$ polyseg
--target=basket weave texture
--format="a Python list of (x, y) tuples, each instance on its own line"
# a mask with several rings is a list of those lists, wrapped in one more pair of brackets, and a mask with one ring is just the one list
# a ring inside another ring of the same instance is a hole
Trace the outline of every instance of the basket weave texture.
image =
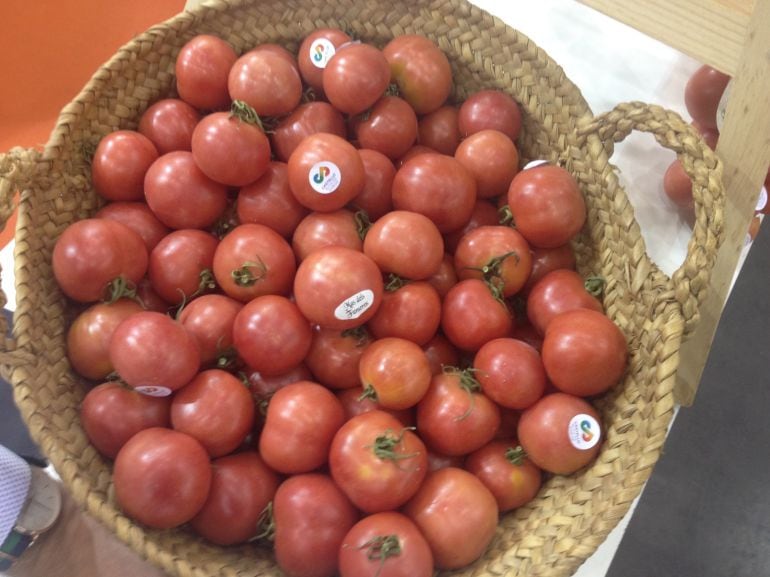
[[(541, 157), (562, 164), (575, 175), (587, 200), (587, 226), (574, 243), (580, 272), (603, 276), (607, 281), (604, 303), (608, 315), (622, 328), (630, 346), (630, 362), (624, 381), (597, 402), (607, 435), (596, 463), (574, 475), (549, 479), (534, 502), (503, 517), (491, 548), (476, 564), (451, 574), (467, 576), (570, 576), (622, 518), (648, 478), (662, 448), (675, 404), (672, 394), (682, 338), (695, 326), (721, 235), (723, 197), (720, 162), (690, 127), (672, 112), (639, 103), (626, 104), (595, 118), (578, 90), (553, 60), (523, 35), (463, 0), (393, 0), (385, 4), (375, 0), (214, 0), (148, 30), (118, 51), (63, 111), (44, 151), (16, 149), (0, 157), (0, 218), (8, 219), (14, 190), (21, 191), (15, 254), (16, 310), (11, 337), (3, 340), (0, 367), (14, 388), (15, 399), (30, 430), (76, 500), (136, 551), (176, 576), (280, 576), (269, 549), (253, 546), (222, 548), (207, 544), (187, 530), (149, 531), (119, 513), (111, 490), (111, 467), (88, 442), (77, 415), (85, 389), (70, 369), (65, 352), (65, 334), (73, 312), (52, 278), (51, 255), (55, 240), (68, 224), (93, 214), (101, 202), (91, 188), (88, 152), (111, 130), (136, 127), (140, 114), (153, 102), (174, 93), (173, 63), (180, 48), (197, 33), (213, 33), (229, 41), (239, 53), (263, 42), (276, 42), (296, 51), (301, 39), (316, 27), (342, 27), (361, 39), (381, 46), (397, 34), (418, 33), (433, 39), (448, 56), (453, 67), (456, 103), (480, 88), (504, 89), (522, 105), (523, 129), (518, 144), (523, 162)], [(633, 130), (651, 132), (660, 144), (677, 152), (694, 183), (696, 219), (685, 262), (670, 278), (649, 259), (632, 209), (609, 160), (614, 144)]]

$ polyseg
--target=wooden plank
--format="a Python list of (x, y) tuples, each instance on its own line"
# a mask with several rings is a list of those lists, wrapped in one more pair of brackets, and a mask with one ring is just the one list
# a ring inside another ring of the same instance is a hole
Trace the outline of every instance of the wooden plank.
[(743, 50), (745, 36), (756, 0), (579, 0), (580, 2), (632, 27), (692, 57), (703, 64), (708, 64), (730, 75), (734, 75), (738, 69)]
[(680, 352), (680, 366), (676, 394), (678, 401), (687, 406), (693, 402), (725, 301), (728, 295), (760, 190), (770, 164), (770, 33), (770, 0), (757, 0), (740, 65), (735, 76), (718, 145), (717, 152), (724, 162), (724, 182), (727, 200), (724, 218), (726, 235), (713, 271), (709, 294), (701, 309), (702, 317), (696, 329), (683, 345)]

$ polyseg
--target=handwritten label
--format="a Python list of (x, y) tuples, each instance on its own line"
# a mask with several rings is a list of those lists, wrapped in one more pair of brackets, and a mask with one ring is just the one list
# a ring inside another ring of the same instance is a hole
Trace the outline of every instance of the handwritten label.
[(353, 295), (346, 299), (337, 306), (334, 312), (334, 316), (340, 320), (351, 320), (359, 318), (363, 313), (371, 307), (374, 301), (374, 292), (368, 289), (365, 289)]

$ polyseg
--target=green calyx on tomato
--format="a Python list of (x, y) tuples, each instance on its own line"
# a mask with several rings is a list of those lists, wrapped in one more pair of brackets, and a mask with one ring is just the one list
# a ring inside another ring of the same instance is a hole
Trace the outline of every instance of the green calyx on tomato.
[(275, 537), (276, 527), (273, 509), (273, 501), (269, 501), (261, 513), (258, 522), (258, 532), (253, 540), (265, 540), (273, 543)]
[(395, 462), (401, 460), (409, 459), (418, 455), (418, 452), (412, 453), (399, 453), (396, 450), (402, 442), (406, 431), (415, 430), (415, 427), (405, 427), (397, 434), (389, 429), (383, 434), (375, 438), (374, 442), (370, 447), (378, 458), (382, 460), (387, 460)]
[[(250, 287), (266, 277), (267, 273), (267, 267), (260, 257), (257, 257), (258, 261), (247, 261), (239, 268), (232, 271), (231, 273), (236, 285), (243, 287)], [(256, 269), (256, 273), (255, 275), (254, 269)]]
[(246, 123), (256, 125), (265, 133), (265, 128), (259, 116), (252, 106), (241, 100), (234, 100), (231, 106), (230, 115)]
[(507, 461), (514, 465), (519, 466), (523, 465), (526, 457), (526, 453), (523, 448), (519, 444), (515, 447), (508, 447), (505, 453), (505, 457)]
[(401, 544), (397, 534), (390, 535), (379, 535), (374, 537), (358, 548), (367, 550), (367, 559), (374, 561), (379, 561), (380, 565), (374, 576), (377, 577), (381, 572), (387, 559), (401, 554)]
[(447, 366), (442, 366), (442, 370), (444, 374), (456, 375), (459, 379), (459, 386), (469, 395), (469, 406), (467, 411), (462, 415), (456, 418), (457, 421), (461, 421), (467, 418), (474, 410), (475, 400), (474, 394), (482, 392), (482, 387), (480, 383), (474, 375), (476, 369), (469, 367), (465, 369), (461, 369), (457, 367)]
[(603, 277), (595, 276), (591, 276), (586, 279), (584, 283), (585, 288), (587, 292), (595, 297), (600, 298), (603, 293), (604, 289), (606, 285), (606, 281)]
[(370, 341), (370, 337), (368, 332), (365, 327), (362, 325), (357, 327), (341, 330), (341, 337), (346, 337), (353, 338), (356, 342), (356, 347), (360, 348), (366, 345)]
[(501, 255), (493, 257), (481, 267), (468, 267), (469, 269), (478, 271), (482, 273), (484, 281), (490, 289), (494, 297), (503, 304), (504, 302), (504, 296), (503, 292), (504, 286), (503, 273), (502, 268), (506, 259), (513, 257), (518, 264), (519, 258), (517, 251), (511, 251)]
[(122, 276), (118, 276), (109, 283), (105, 292), (109, 295), (105, 302), (108, 304), (112, 304), (122, 298), (128, 298), (137, 302), (141, 305), (143, 304), (138, 296), (135, 284)]
[(384, 287), (387, 292), (394, 292), (404, 287), (409, 282), (398, 275), (393, 273), (389, 273), (387, 282)]
[(501, 225), (508, 226), (515, 228), (515, 224), (512, 211), (511, 210), (510, 205), (506, 204), (498, 208), (499, 222)]
[(363, 241), (372, 225), (372, 223), (368, 214), (366, 211), (361, 209), (361, 210), (356, 211), (354, 217), (356, 226), (356, 230), (360, 239)]

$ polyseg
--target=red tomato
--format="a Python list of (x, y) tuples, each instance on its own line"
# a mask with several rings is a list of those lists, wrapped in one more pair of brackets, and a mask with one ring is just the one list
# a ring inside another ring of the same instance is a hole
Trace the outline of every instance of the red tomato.
[(363, 253), (343, 247), (332, 246), (318, 249), (306, 257), (299, 266), (294, 281), (294, 296), (301, 311), (310, 322), (326, 327), (342, 330), (356, 327), (364, 324), (375, 314), (382, 300), (383, 284), (380, 271), (375, 262)]
[(275, 524), (274, 550), (277, 564), (287, 577), (332, 577), (337, 574), (339, 549), (345, 536), (358, 519), (359, 514), (344, 494), (326, 474), (304, 474), (291, 476), (279, 486), (273, 501), (273, 513)]
[(352, 129), (358, 142), (359, 147), (376, 150), (384, 154), (392, 160), (399, 158), (408, 151), (415, 142), (417, 137), (418, 125), (417, 117), (413, 109), (406, 101), (399, 97), (386, 95), (381, 98), (364, 114), (353, 118), (351, 124)]
[(342, 208), (363, 190), (364, 183), (364, 168), (358, 151), (345, 139), (330, 133), (317, 133), (309, 136), (302, 140), (292, 153), (288, 160), (288, 173), (290, 187), (298, 202), (311, 210), (322, 212), (329, 212)]
[(300, 104), (293, 112), (279, 122), (271, 137), (273, 151), (279, 160), (287, 162), (294, 150), (305, 137), (318, 133), (330, 133), (344, 138), (346, 134), (346, 127), (343, 115), (327, 102), (319, 101)]
[(479, 198), (491, 199), (506, 193), (512, 180), (519, 170), (519, 156), (517, 148), (511, 139), (500, 131), (487, 129), (475, 133), (465, 138), (458, 147), (454, 155), (473, 175), (477, 184), (477, 194)]
[(185, 150), (190, 151), (193, 132), (201, 117), (200, 113), (192, 106), (183, 100), (174, 98), (167, 98), (156, 102), (148, 107), (139, 120), (138, 131), (152, 141), (159, 153), (163, 154), (178, 150)]
[(339, 47), (351, 41), (350, 35), (337, 28), (317, 28), (304, 38), (299, 48), (297, 59), (300, 72), (304, 82), (316, 91), (323, 92), (323, 73), (329, 60), (333, 57)]
[(169, 303), (162, 299), (153, 288), (148, 278), (144, 277), (137, 286), (136, 291), (137, 300), (145, 310), (158, 312), (166, 314), (169, 312), (172, 307)]
[(356, 507), (368, 513), (398, 509), (415, 494), (427, 473), (427, 452), (425, 446), (418, 436), (399, 422), (394, 416), (381, 411), (371, 411), (353, 417), (342, 425), (335, 435), (329, 452), (329, 467), (333, 479)]
[(395, 511), (389, 511), (374, 514), (366, 517), (353, 526), (344, 539), (340, 548), (339, 561), (340, 577), (430, 577), (434, 574), (433, 556), (429, 545), (416, 525), (407, 517)]
[(499, 131), (508, 136), (515, 143), (521, 131), (521, 113), (517, 102), (510, 96), (502, 91), (490, 89), (476, 92), (468, 97), (459, 108), (458, 119), (458, 125), (461, 136), (465, 137), (484, 130), (491, 129)]
[(359, 149), (359, 155), (364, 165), (365, 179), (363, 189), (351, 202), (352, 206), (365, 212), (372, 221), (376, 220), (392, 210), (392, 186), (396, 171), (395, 167), (390, 159), (378, 151), (366, 149)]
[(416, 144), (411, 147), (407, 153), (395, 162), (396, 168), (400, 168), (407, 162), (413, 158), (422, 154), (429, 153), (437, 153), (437, 151), (431, 148), (421, 144)]
[(393, 290), (385, 290), (381, 304), (376, 313), (368, 322), (367, 327), (376, 338), (397, 337), (409, 340), (421, 346), (426, 344), (434, 337), (440, 325), (441, 319), (441, 298), (435, 288), (426, 281), (417, 281), (407, 283)]
[(441, 264), (437, 272), (427, 280), (436, 290), (443, 299), (453, 286), (457, 285), (458, 279), (454, 265), (454, 257), (450, 254), (445, 254)]
[(414, 412), (412, 409), (400, 410), (392, 410), (383, 408), (374, 400), (364, 394), (364, 388), (359, 386), (338, 391), (337, 395), (341, 402), (345, 411), (346, 421), (355, 416), (365, 413), (375, 411), (381, 411), (390, 414), (400, 422), (403, 427), (414, 427), (415, 423)]
[(448, 456), (457, 456), (467, 454), (478, 449), (493, 439), (500, 424), (500, 415), (499, 408), (481, 392), (481, 387), (470, 372), (447, 368), (442, 373), (433, 376), (429, 389), (417, 406), (417, 428), (422, 438), (431, 449)]
[(107, 204), (95, 214), (93, 218), (103, 218), (117, 221), (132, 229), (143, 239), (148, 253), (171, 231), (164, 224), (160, 222), (145, 202), (112, 202)]
[(291, 192), (288, 181), (288, 171), (286, 163), (273, 161), (269, 163), (265, 173), (256, 181), (240, 189), (236, 203), (238, 219), (241, 224), (252, 223), (268, 226), (286, 238), (290, 237), (302, 219), (308, 214), (308, 210), (299, 203)]
[(543, 343), (542, 355), (544, 367), (550, 380), (559, 390), (579, 396), (590, 396), (605, 392), (619, 381), (626, 369), (628, 352), (625, 336), (615, 323), (603, 313), (588, 309), (581, 308), (565, 312), (555, 317), (548, 325)]
[(439, 229), (430, 218), (419, 213), (402, 210), (395, 210), (388, 213), (373, 223), (367, 232), (363, 245), (364, 253), (375, 261), (381, 270), (409, 279), (417, 280), (429, 278), (438, 271), (444, 256), (444, 243)]
[(447, 57), (434, 42), (427, 38), (419, 35), (402, 34), (391, 40), (382, 50), (390, 67), (391, 80), (397, 84), (400, 94), (414, 109), (417, 114), (428, 114), (442, 106), (450, 94), (452, 86), (452, 71)]
[(229, 71), (238, 58), (232, 47), (225, 41), (213, 35), (198, 35), (186, 43), (179, 52), (175, 64), (176, 87), (181, 99), (200, 110), (213, 110), (226, 108), (231, 104), (227, 84)]
[(482, 226), (496, 226), (500, 225), (500, 214), (497, 208), (487, 200), (481, 199), (476, 201), (470, 219), (465, 226), (460, 229), (444, 235), (444, 242), (445, 248), (448, 253), (454, 254), (461, 240), (465, 235), (473, 230)]
[(586, 218), (586, 208), (584, 199), (575, 179), (567, 170), (555, 165), (542, 165), (519, 172), (511, 183), (508, 193), (508, 203), (517, 229), (534, 247), (553, 248), (566, 244), (581, 230)]
[(174, 429), (187, 434), (198, 440), (212, 457), (220, 457), (232, 452), (239, 447), (253, 427), (255, 415), (254, 402), (248, 389), (240, 380), (228, 372), (218, 369), (210, 369), (200, 373), (188, 384), (175, 393), (171, 406), (171, 422)]
[(446, 337), (458, 348), (468, 351), (476, 351), (486, 342), (493, 339), (508, 336), (514, 328), (514, 320), (506, 305), (495, 297), (483, 281), (476, 279), (462, 280), (452, 287), (444, 298), (441, 326)]
[(481, 226), (472, 230), (460, 239), (454, 255), (455, 265), (458, 277), (462, 279), (476, 278), (485, 281), (495, 293), (503, 297), (509, 297), (519, 292), (526, 282), (531, 272), (532, 264), (530, 247), (526, 239), (514, 229), (503, 225)]
[(680, 160), (675, 159), (669, 166), (664, 174), (663, 183), (663, 188), (666, 195), (677, 207), (687, 210), (694, 210), (694, 201), (692, 187), (692, 181), (685, 171)]
[(311, 346), (305, 358), (306, 364), (318, 382), (332, 389), (345, 389), (360, 386), (358, 367), (361, 356), (372, 340), (366, 330), (362, 327), (346, 330), (330, 329), (314, 326)]
[(310, 325), (294, 303), (285, 297), (276, 295), (263, 295), (250, 300), (238, 314), (233, 325), (233, 341), (236, 350), (249, 367), (258, 371), (264, 375), (279, 375), (300, 364), (310, 349), (312, 337)]
[(233, 326), (236, 316), (243, 306), (240, 302), (221, 294), (209, 294), (197, 297), (185, 305), (179, 314), (178, 319), (184, 328), (194, 337), (198, 344), (201, 352), (201, 364), (205, 366), (213, 364), (221, 368), (227, 365), (233, 344)]
[(293, 252), (287, 241), (279, 234), (269, 227), (258, 224), (247, 223), (237, 226), (221, 240), (214, 255), (213, 270), (217, 283), (225, 293), (232, 298), (244, 302), (265, 294), (289, 294), (296, 269), (296, 265)]
[(532, 288), (527, 298), (527, 315), (530, 322), (540, 335), (544, 335), (550, 322), (561, 313), (578, 308), (586, 308), (602, 313), (603, 305), (587, 288), (587, 281), (576, 271), (569, 269), (556, 269), (546, 274)]
[(490, 443), (468, 456), (465, 462), (465, 468), (479, 478), (494, 495), (501, 513), (509, 511), (522, 506), (533, 500), (538, 492), (542, 483), (542, 471), (528, 459), (520, 448), (518, 450), (515, 442), (499, 440)]
[(143, 241), (139, 235), (128, 227), (116, 221), (108, 219), (84, 219), (70, 224), (58, 238), (53, 249), (52, 262), (54, 276), (62, 292), (71, 299), (84, 303), (93, 302), (109, 297), (110, 292), (121, 297), (119, 289), (126, 284), (135, 286), (145, 274), (148, 262), (147, 250)]
[(158, 158), (158, 151), (153, 143), (145, 136), (138, 132), (129, 130), (119, 130), (110, 133), (100, 140), (91, 162), (92, 182), (97, 193), (110, 201), (133, 201), (142, 200), (145, 174), (154, 161)]
[(161, 298), (172, 304), (179, 304), (213, 288), (215, 285), (212, 271), (214, 255), (219, 242), (215, 236), (201, 230), (189, 229), (173, 231), (162, 239), (150, 254), (148, 276), (154, 289)]
[(317, 383), (306, 381), (300, 381), (286, 385), (275, 392), (269, 402), (264, 425), (259, 441), (259, 451), (266, 463), (272, 468), (280, 473), (291, 474), (310, 472), (326, 464), (333, 437), (345, 420), (344, 411), (340, 402), (330, 390)]
[(160, 221), (167, 226), (174, 229), (192, 228), (205, 229), (211, 227), (224, 213), (227, 203), (227, 187), (223, 184), (214, 181), (205, 175), (196, 164), (191, 152), (183, 151), (174, 151), (161, 156), (151, 165), (145, 176), (144, 187), (146, 200), (149, 206)]
[(67, 355), (73, 369), (83, 377), (93, 380), (104, 380), (114, 369), (109, 358), (109, 349), (110, 341), (115, 330), (120, 323), (133, 314), (141, 311), (142, 307), (135, 301), (123, 298), (111, 303), (96, 303), (78, 315), (69, 327), (67, 335)]
[(260, 116), (281, 116), (289, 113), (297, 107), (302, 95), (302, 82), (296, 62), (270, 49), (261, 49), (259, 46), (239, 57), (230, 70), (227, 83), (229, 94), (232, 100), (244, 101)]
[(473, 362), (476, 377), (485, 395), (503, 407), (514, 409), (524, 409), (535, 403), (544, 393), (546, 385), (546, 376), (540, 355), (536, 349), (523, 341), (510, 338), (501, 338), (489, 341), (482, 346), (475, 355)]
[(268, 376), (263, 375), (257, 371), (247, 371), (247, 377), (250, 391), (254, 399), (260, 414), (259, 417), (264, 417), (270, 399), (275, 392), (286, 385), (301, 381), (306, 381), (314, 378), (309, 370), (304, 364), (300, 364), (287, 372), (280, 375)]
[(363, 244), (360, 231), (361, 223), (354, 212), (344, 209), (340, 209), (332, 212), (312, 212), (302, 219), (295, 229), (292, 238), (292, 247), (298, 261), (302, 261), (312, 252), (318, 249), (329, 246), (340, 246), (359, 251), (363, 251)]
[(246, 451), (241, 453), (220, 457), (212, 462), (212, 481), (207, 500), (197, 515), (191, 520), (190, 525), (196, 533), (215, 544), (225, 546), (244, 543), (256, 537), (265, 510), (273, 499), (279, 484), (278, 476), (263, 461), (256, 451)]
[(691, 76), (686, 85), (684, 95), (685, 105), (692, 118), (704, 127), (713, 129), (717, 128), (717, 110), (719, 102), (730, 80), (729, 76), (707, 65), (703, 65)]
[(478, 559), (485, 551), (494, 537), (498, 521), (498, 510), (495, 497), (474, 474), (455, 467), (447, 467), (430, 473), (413, 499), (406, 505), (403, 512), (415, 522), (430, 545), (436, 567), (440, 569), (455, 569), (463, 567)]
[(576, 266), (576, 259), (574, 250), (571, 244), (566, 244), (559, 247), (544, 249), (546, 248), (534, 248), (532, 251), (532, 271), (529, 278), (522, 291), (523, 294), (527, 295), (538, 281), (551, 271), (559, 269), (568, 269), (575, 270)]
[(567, 394), (557, 392), (545, 396), (534, 405), (522, 413), (518, 426), (518, 439), (528, 457), (540, 468), (555, 474), (570, 475), (594, 460), (600, 449), (602, 436), (600, 418), (596, 410), (584, 399)]
[(81, 423), (90, 442), (102, 455), (113, 460), (125, 443), (138, 432), (151, 427), (170, 427), (170, 399), (153, 397), (141, 394), (116, 382), (105, 382), (89, 390), (82, 402), (80, 409)]
[(470, 219), (476, 200), (476, 183), (471, 173), (458, 161), (452, 157), (428, 152), (412, 158), (403, 164), (398, 170), (394, 179), (392, 193), (394, 207), (399, 210), (405, 210), (420, 213), (431, 219), (442, 233), (452, 232), (464, 226)]
[(426, 146), (442, 154), (453, 156), (461, 140), (458, 124), (458, 109), (450, 105), (445, 105), (430, 113), (421, 117), (418, 123), (418, 143)]
[(393, 337), (388, 337), (373, 341), (364, 351), (359, 362), (360, 381), (368, 395), (372, 395), (383, 408), (400, 410), (414, 406), (422, 399), (431, 383), (432, 375), (429, 360), (420, 346), (409, 340)]
[(167, 529), (176, 527), (189, 521), (201, 510), (208, 496), (212, 475), (208, 453), (200, 443), (188, 435), (166, 428), (152, 427), (139, 432), (126, 442), (116, 457), (113, 472), (113, 482), (117, 504), (128, 516), (145, 525), (157, 529)]
[(258, 125), (244, 114), (237, 113), (234, 105), (233, 112), (215, 112), (204, 117), (197, 125), (193, 133), (191, 145), (192, 154), (196, 164), (204, 174), (214, 181), (230, 186), (244, 186), (257, 180), (266, 170), (270, 161), (270, 144), (267, 137)]
[(444, 367), (451, 367), (459, 365), (459, 352), (443, 334), (436, 334), (423, 348), (427, 356), (431, 366), (431, 371), (434, 376), (443, 372)]
[(157, 312), (144, 311), (133, 314), (118, 325), (111, 338), (109, 353), (112, 364), (125, 383), (141, 392), (155, 396), (164, 396), (182, 387), (192, 380), (198, 371), (200, 363), (200, 351), (194, 337), (177, 322), (165, 315)]
[(373, 106), (386, 90), (390, 81), (390, 71), (388, 63), (382, 51), (370, 44), (362, 43), (350, 43), (338, 48), (327, 64), (323, 74), (323, 90), (329, 102), (338, 110), (349, 115), (359, 114)]

